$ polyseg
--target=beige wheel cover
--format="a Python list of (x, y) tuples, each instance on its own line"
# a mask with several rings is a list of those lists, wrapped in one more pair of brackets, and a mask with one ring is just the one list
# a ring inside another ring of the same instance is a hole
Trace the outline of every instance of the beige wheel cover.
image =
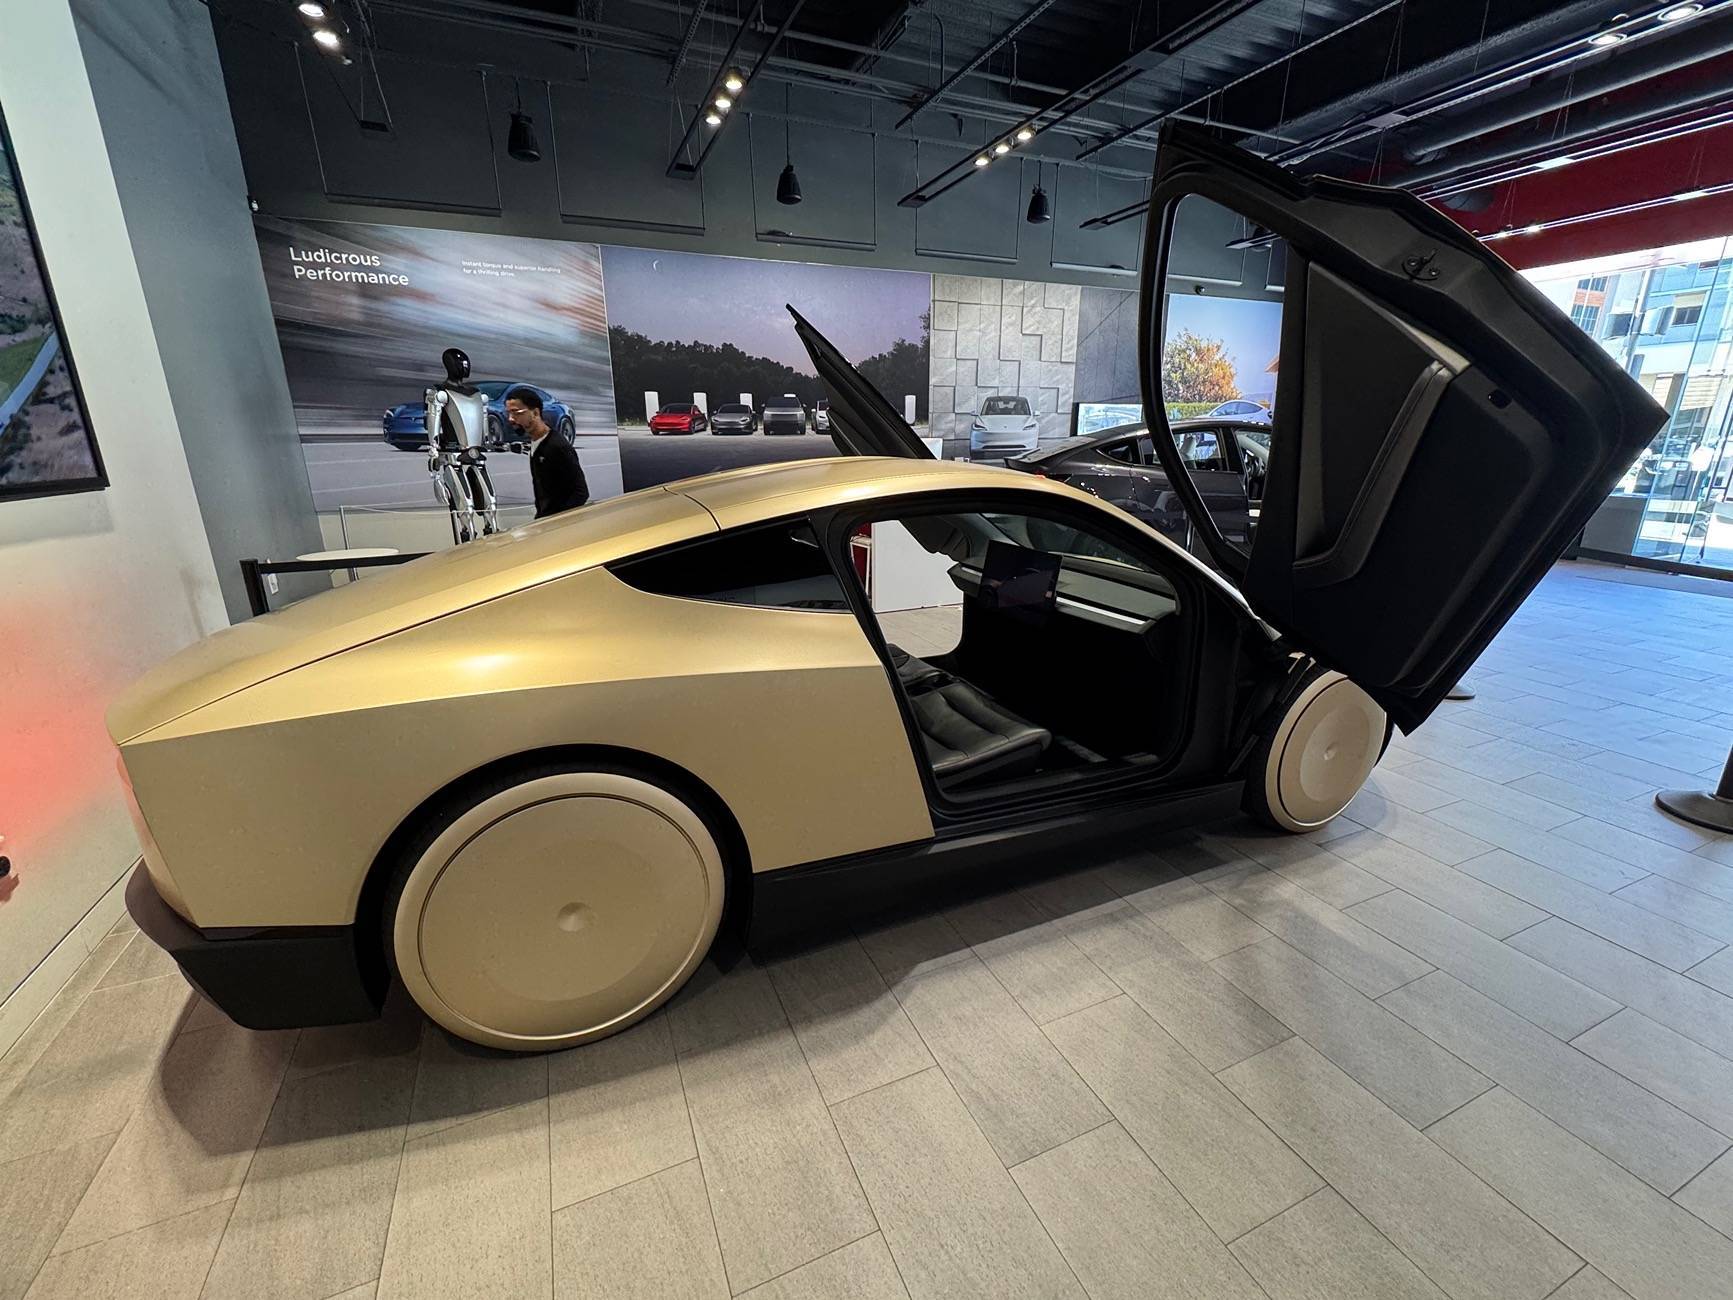
[(508, 1050), (547, 1050), (605, 1037), (644, 1017), (677, 991), (707, 954), (720, 922), (726, 882), (719, 849), (701, 820), (684, 802), (657, 786), (616, 774), (578, 772), (537, 778), (486, 799), (457, 818), (428, 848), (410, 872), (395, 915), (393, 941), (398, 971), (412, 997), (431, 1018), (464, 1039)]
[(1298, 832), (1320, 827), (1341, 812), (1362, 786), (1380, 757), (1387, 725), (1384, 710), (1351, 681), (1339, 673), (1327, 672), (1310, 683), (1284, 714), (1271, 746), (1264, 776), (1266, 803), (1274, 819), (1287, 830)]

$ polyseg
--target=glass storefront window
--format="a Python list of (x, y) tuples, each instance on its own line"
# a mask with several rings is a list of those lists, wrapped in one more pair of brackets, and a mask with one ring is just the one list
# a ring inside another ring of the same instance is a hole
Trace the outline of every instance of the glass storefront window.
[(1585, 547), (1660, 560), (1733, 569), (1733, 320), (1733, 236), (1534, 270), (1525, 274), (1611, 355), (1668, 411), (1669, 421), (1630, 468), (1584, 532)]

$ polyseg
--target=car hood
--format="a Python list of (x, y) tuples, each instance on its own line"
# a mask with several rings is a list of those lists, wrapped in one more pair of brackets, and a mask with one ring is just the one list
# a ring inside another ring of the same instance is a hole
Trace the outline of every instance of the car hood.
[(425, 416), (426, 407), (424, 402), (408, 402), (394, 405), (387, 409), (394, 416), (403, 416), (411, 414)]
[(442, 551), (218, 632), (169, 658), (125, 690), (108, 709), (107, 727), (115, 743), (122, 745), (204, 706), (293, 669), (493, 599), (630, 555), (717, 530), (712, 514), (684, 494), (653, 487)]

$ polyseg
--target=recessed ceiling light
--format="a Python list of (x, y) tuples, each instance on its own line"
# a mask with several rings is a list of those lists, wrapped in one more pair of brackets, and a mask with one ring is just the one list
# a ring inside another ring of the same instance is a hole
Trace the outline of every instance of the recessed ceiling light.
[(1016, 133), (1016, 138), (1019, 143), (1027, 143), (1033, 139), (1035, 132), (1030, 128), (1026, 126), (1019, 129)]
[(1572, 156), (1564, 155), (1544, 159), (1535, 164), (1538, 170), (1551, 170), (1563, 167), (1573, 163), (1577, 160)]
[(704, 120), (706, 124), (712, 127), (719, 127), (723, 120), (722, 116), (713, 109), (706, 113)]
[(730, 70), (724, 79), (723, 85), (730, 93), (737, 94), (743, 89), (745, 82), (743, 77), (738, 71)]
[(1700, 198), (1708, 196), (1708, 190), (1700, 188), (1680, 193), (1674, 196), (1675, 201), (1682, 201)]
[(308, 18), (317, 20), (326, 18), (326, 11), (322, 5), (311, 0), (305, 0), (297, 6), (299, 12)]
[(994, 146), (993, 153), (997, 156), (1002, 156), (1008, 153), (1012, 146), (1008, 143), (1004, 141), (1000, 141)]
[(721, 112), (727, 112), (733, 105), (733, 99), (729, 96), (724, 94), (716, 96), (713, 102), (716, 109)]
[(312, 34), (314, 40), (324, 48), (334, 50), (340, 46), (340, 38), (334, 30), (320, 28), (315, 30)]
[(1657, 16), (1658, 21), (1665, 24), (1675, 23), (1687, 20), (1699, 14), (1705, 7), (1700, 3), (1685, 3), (1674, 5), (1663, 11)]
[(1588, 43), (1592, 46), (1599, 47), (1610, 47), (1623, 42), (1629, 38), (1626, 32), (1609, 30), (1598, 33), (1589, 39)]
[(984, 167), (988, 165), (990, 161), (989, 156), (984, 153), (976, 156), (973, 163), (977, 167)]

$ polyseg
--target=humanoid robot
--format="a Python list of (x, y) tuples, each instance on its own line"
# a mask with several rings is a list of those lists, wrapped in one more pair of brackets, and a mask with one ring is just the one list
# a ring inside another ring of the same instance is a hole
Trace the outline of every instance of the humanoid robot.
[(428, 470), (433, 479), (436, 497), (447, 506), (455, 543), (462, 543), (498, 531), (497, 505), (486, 463), (487, 397), (468, 382), (471, 362), (464, 351), (450, 347), (441, 355), (447, 378), (439, 385), (426, 390), (426, 427), (429, 432)]

